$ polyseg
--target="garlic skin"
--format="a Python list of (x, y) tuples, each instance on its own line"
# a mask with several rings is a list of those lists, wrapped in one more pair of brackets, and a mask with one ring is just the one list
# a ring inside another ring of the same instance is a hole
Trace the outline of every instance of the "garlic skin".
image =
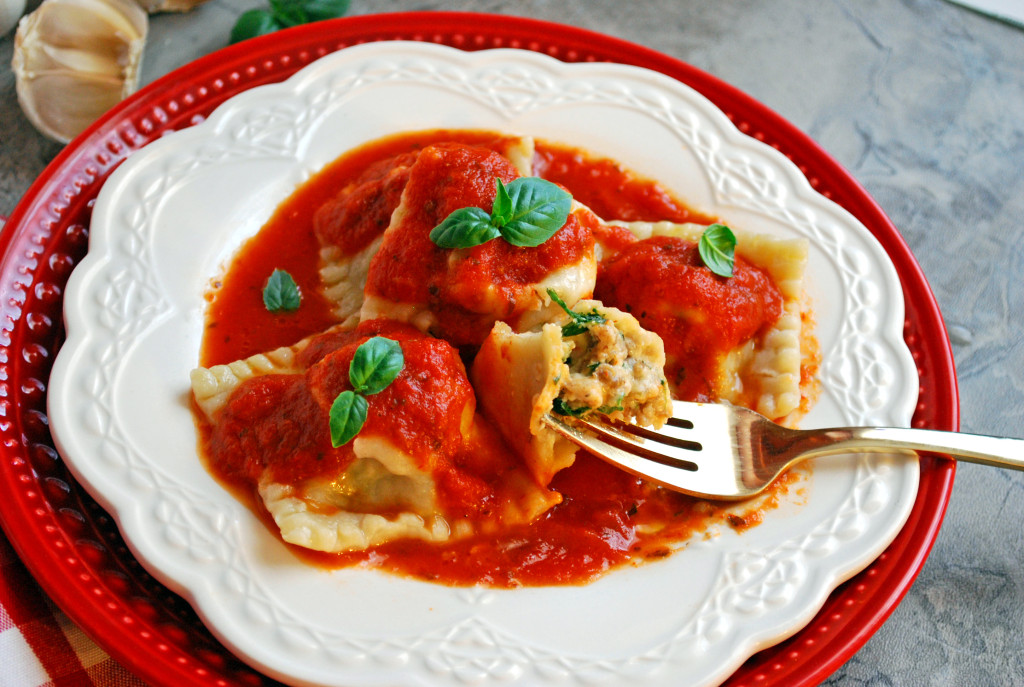
[(0, 0), (0, 36), (5, 35), (17, 24), (19, 19), (24, 12), (26, 4), (25, 0)]
[(165, 12), (188, 12), (209, 0), (136, 0), (139, 5), (145, 10), (150, 13)]
[(148, 28), (148, 14), (133, 0), (45, 0), (35, 11), (21, 19), (16, 32), (12, 68), (15, 74), (18, 101), (27, 117), (43, 135), (66, 144), (105, 112), (136, 90), (143, 49)]

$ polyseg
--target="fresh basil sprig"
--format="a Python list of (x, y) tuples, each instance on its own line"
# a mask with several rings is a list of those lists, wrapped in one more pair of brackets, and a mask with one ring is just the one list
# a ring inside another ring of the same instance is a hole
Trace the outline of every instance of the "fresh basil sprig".
[(562, 337), (570, 337), (580, 334), (588, 330), (591, 325), (598, 324), (602, 324), (607, 321), (605, 317), (597, 312), (596, 308), (592, 309), (589, 313), (582, 313), (571, 310), (552, 288), (548, 288), (547, 292), (552, 301), (559, 305), (570, 317), (572, 321), (562, 326)]
[(720, 276), (729, 278), (733, 276), (735, 256), (736, 237), (728, 226), (715, 223), (706, 228), (702, 235), (698, 245), (698, 251), (703, 262), (712, 272)]
[(333, 446), (337, 448), (351, 441), (362, 428), (367, 418), (368, 406), (366, 396), (378, 393), (391, 384), (404, 367), (404, 355), (397, 341), (377, 336), (367, 340), (357, 348), (349, 367), (349, 381), (354, 389), (342, 391), (334, 400), (329, 411), (329, 424)]
[(230, 42), (235, 43), (257, 36), (271, 33), (278, 30), (298, 25), (342, 16), (348, 11), (350, 0), (270, 0), (269, 8), (254, 9), (244, 12), (239, 18), (231, 31)]
[(456, 210), (430, 232), (430, 239), (441, 248), (466, 248), (478, 245), (499, 237), (516, 246), (535, 247), (545, 242), (565, 224), (572, 205), (572, 196), (555, 184), (537, 177), (521, 177), (512, 181), (506, 186), (500, 178), (496, 178), (497, 193), (490, 214), (478, 207), (467, 207)]
[(289, 273), (280, 269), (275, 269), (269, 278), (262, 292), (263, 302), (269, 312), (293, 311), (299, 308), (301, 301), (301, 294), (295, 281)]

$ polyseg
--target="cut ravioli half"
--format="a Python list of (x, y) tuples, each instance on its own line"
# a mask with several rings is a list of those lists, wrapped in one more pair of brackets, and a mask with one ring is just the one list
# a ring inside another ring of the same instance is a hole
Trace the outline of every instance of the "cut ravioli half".
[(496, 323), (472, 363), (471, 374), (483, 410), (507, 440), (522, 456), (540, 484), (548, 484), (555, 474), (573, 463), (577, 446), (546, 427), (542, 418), (550, 412), (580, 416), (598, 412), (616, 420), (660, 427), (671, 414), (669, 391), (663, 369), (666, 354), (659, 336), (643, 330), (633, 316), (595, 301), (581, 301), (573, 308), (574, 318), (565, 314), (556, 322), (544, 324), (539, 330), (516, 334), (506, 323)]
[(378, 250), (369, 263), (361, 319), (388, 318), (406, 322), (459, 346), (479, 346), (496, 321), (503, 321), (521, 332), (558, 314), (545, 293), (551, 288), (569, 304), (591, 295), (597, 271), (592, 227), (600, 221), (585, 207), (575, 204), (565, 224), (549, 239), (537, 247), (514, 246), (500, 237), (469, 248), (447, 249), (434, 245), (428, 234), (454, 211), (472, 206), (491, 213), (498, 178), (507, 184), (521, 175), (509, 159), (490, 150), (458, 143), (425, 147), (409, 170), (409, 179)]
[(612, 224), (629, 230), (636, 239), (603, 259), (594, 293), (603, 302), (633, 313), (644, 328), (657, 333), (666, 341), (666, 373), (676, 398), (698, 401), (727, 401), (752, 408), (779, 421), (802, 407), (801, 369), (808, 356), (816, 355), (816, 349), (802, 330), (809, 308), (803, 286), (808, 246), (804, 239), (785, 239), (733, 230), (737, 239), (733, 277), (718, 277), (703, 264), (697, 247), (705, 225), (633, 222)]
[[(401, 323), (374, 321), (360, 324), (356, 330), (336, 329), (266, 358), (270, 365), (247, 363), (193, 374), (194, 395), (208, 425), (206, 448), (213, 472), (228, 483), (254, 494), (261, 508), (270, 513), (285, 541), (302, 547), (334, 553), (359, 550), (398, 539), (444, 540), (492, 530), (499, 523), (529, 522), (561, 500), (558, 494), (538, 485), (518, 458), (476, 414), (476, 398), (458, 353), (452, 346)], [(330, 407), (340, 392), (350, 390), (349, 370), (356, 348), (374, 335), (398, 341), (405, 361), (401, 372), (385, 389), (367, 397), (366, 421), (353, 440), (337, 448), (331, 444)]]
[[(368, 166), (320, 207), (314, 215), (314, 231), (321, 247), (320, 252), (322, 294), (335, 305), (334, 312), (340, 321), (358, 322), (370, 261), (379, 249), (385, 232), (400, 201), (412, 167), (422, 151), (418, 148), (387, 157)], [(495, 152), (507, 160), (520, 175), (530, 175), (535, 143), (531, 137), (496, 136), (468, 144), (461, 144)]]

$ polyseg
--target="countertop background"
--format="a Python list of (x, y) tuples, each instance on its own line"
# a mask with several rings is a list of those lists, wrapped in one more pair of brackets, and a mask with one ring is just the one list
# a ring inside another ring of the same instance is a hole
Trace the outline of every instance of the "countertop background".
[[(921, 264), (944, 314), (959, 373), (962, 431), (1024, 437), (1024, 92), (1024, 30), (941, 0), (451, 0), (353, 1), (349, 14), (414, 10), (474, 11), (525, 16), (580, 26), (641, 44), (688, 62), (753, 96), (804, 131), (849, 170), (888, 214)], [(1024, 473), (961, 464), (942, 531), (917, 581), (888, 621), (826, 685), (1024, 685)], [(141, 84), (225, 45), (235, 17), (263, 0), (213, 0), (190, 13), (152, 16)], [(61, 147), (37, 134), (19, 110), (10, 66), (14, 33), (0, 38), (0, 215), (7, 215)]]

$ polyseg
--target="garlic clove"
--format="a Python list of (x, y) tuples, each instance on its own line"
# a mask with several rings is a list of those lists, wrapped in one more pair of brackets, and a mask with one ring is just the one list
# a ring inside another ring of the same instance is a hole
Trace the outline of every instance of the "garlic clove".
[(132, 0), (45, 0), (35, 11), (22, 19), (17, 28), (12, 64), (19, 104), (32, 124), (47, 137), (66, 143), (113, 106), (136, 89), (148, 22), (147, 14)]

